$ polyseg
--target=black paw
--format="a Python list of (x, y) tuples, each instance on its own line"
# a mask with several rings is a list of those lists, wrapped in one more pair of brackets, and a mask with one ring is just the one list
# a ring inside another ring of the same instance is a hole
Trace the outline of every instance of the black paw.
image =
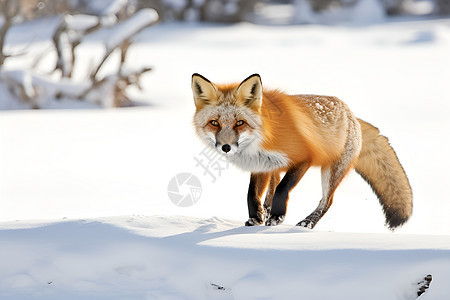
[(270, 218), (266, 220), (265, 225), (268, 226), (275, 226), (281, 224), (284, 220), (285, 216), (283, 215), (279, 216), (270, 216)]
[(304, 227), (306, 228), (313, 229), (315, 225), (315, 222), (311, 220), (307, 219), (305, 219), (296, 224), (298, 226)]
[(263, 223), (263, 221), (257, 218), (251, 217), (253, 218), (249, 218), (245, 223), (245, 226), (255, 226), (262, 225)]

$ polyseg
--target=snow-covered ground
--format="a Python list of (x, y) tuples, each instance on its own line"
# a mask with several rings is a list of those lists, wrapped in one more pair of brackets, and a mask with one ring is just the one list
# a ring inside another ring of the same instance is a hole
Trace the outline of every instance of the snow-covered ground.
[[(155, 69), (143, 78), (144, 92), (134, 96), (150, 106), (121, 109), (0, 111), (0, 299), (358, 299), (414, 299), (415, 283), (428, 274), (434, 275), (431, 287), (422, 299), (443, 299), (450, 294), (450, 200), (445, 188), (449, 181), (450, 154), (449, 129), (450, 95), (447, 82), (450, 77), (450, 19), (436, 20), (390, 22), (368, 26), (331, 27), (314, 25), (266, 27), (246, 24), (231, 25), (161, 24), (143, 31), (130, 51), (130, 66), (152, 65)], [(221, 171), (211, 165), (205, 170), (196, 162), (205, 158), (204, 147), (194, 135), (191, 120), (194, 109), (190, 88), (190, 77), (195, 71), (216, 82), (241, 80), (254, 73), (260, 73), (264, 84), (291, 92), (335, 95), (344, 100), (358, 117), (374, 124), (389, 138), (409, 177), (414, 193), (414, 212), (410, 221), (393, 234), (383, 226), (384, 218), (375, 195), (358, 175), (351, 173), (337, 190), (333, 206), (312, 232), (292, 226), (311, 212), (320, 200), (320, 171), (311, 169), (291, 195), (285, 224), (278, 227), (241, 227), (247, 218), (246, 195), (249, 175), (223, 163)], [(201, 181), (201, 193), (197, 203), (189, 207), (176, 206), (170, 200), (168, 190), (171, 179), (179, 173), (192, 173)], [(9, 49), (29, 49), (32, 55), (49, 46), (45, 23), (38, 31), (20, 30), (10, 38)], [(93, 40), (78, 50), (86, 66), (99, 54), (100, 45)], [(28, 57), (20, 57), (6, 65), (7, 69), (19, 68), (30, 62)], [(8, 101), (3, 90), (0, 104)]]
[(245, 228), (240, 221), (231, 221), (218, 218), (201, 219), (184, 216), (130, 216), (83, 220), (36, 222), (9, 222), (1, 224), (0, 237), (3, 243), (0, 249), (1, 269), (0, 294), (2, 299), (243, 299), (415, 299), (416, 283), (429, 272), (434, 278), (428, 293), (422, 299), (446, 299), (449, 293), (448, 282), (450, 275), (450, 236), (347, 233), (312, 231), (287, 225)]

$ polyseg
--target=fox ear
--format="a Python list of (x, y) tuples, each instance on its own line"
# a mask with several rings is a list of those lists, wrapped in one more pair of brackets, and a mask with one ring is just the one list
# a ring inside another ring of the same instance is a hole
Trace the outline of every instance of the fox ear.
[(237, 93), (240, 99), (243, 99), (245, 105), (252, 107), (260, 108), (262, 101), (262, 82), (259, 74), (253, 74), (243, 81), (239, 86), (237, 90)]
[(217, 95), (216, 93), (217, 89), (208, 79), (199, 74), (196, 73), (192, 75), (192, 88), (194, 99), (195, 104), (197, 107), (201, 107), (205, 105), (209, 104), (216, 99)]

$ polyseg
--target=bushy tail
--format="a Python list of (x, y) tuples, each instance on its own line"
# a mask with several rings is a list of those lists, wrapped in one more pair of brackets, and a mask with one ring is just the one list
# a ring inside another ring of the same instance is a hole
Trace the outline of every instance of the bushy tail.
[(369, 184), (378, 197), (386, 217), (386, 225), (392, 230), (406, 222), (409, 218), (412, 212), (412, 191), (408, 179), (402, 166), (400, 163), (396, 154), (385, 136), (380, 135), (378, 129), (365, 121), (358, 119), (362, 130), (362, 148), (355, 169)]

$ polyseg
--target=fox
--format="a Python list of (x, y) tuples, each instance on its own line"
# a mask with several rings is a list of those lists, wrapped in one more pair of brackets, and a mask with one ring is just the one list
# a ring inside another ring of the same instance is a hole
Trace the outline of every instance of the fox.
[(321, 167), (322, 197), (316, 209), (296, 225), (312, 230), (329, 209), (332, 204), (335, 191), (346, 175), (353, 169), (368, 183), (378, 198), (385, 216), (385, 225), (391, 231), (407, 222), (412, 213), (412, 190), (407, 176), (398, 158), (387, 137), (381, 135), (378, 128), (354, 116), (346, 104), (337, 97), (305, 94), (297, 95), (290, 95), (278, 89), (268, 89), (263, 86), (260, 74), (253, 74), (239, 83), (225, 84), (216, 84), (195, 72), (192, 76), (191, 85), (195, 107), (193, 122), (196, 133), (204, 143), (222, 155), (232, 164), (245, 171), (250, 171), (250, 180), (247, 197), (249, 219), (245, 222), (246, 226), (264, 225), (271, 226), (281, 224), (285, 218), (290, 193), (310, 167)]

